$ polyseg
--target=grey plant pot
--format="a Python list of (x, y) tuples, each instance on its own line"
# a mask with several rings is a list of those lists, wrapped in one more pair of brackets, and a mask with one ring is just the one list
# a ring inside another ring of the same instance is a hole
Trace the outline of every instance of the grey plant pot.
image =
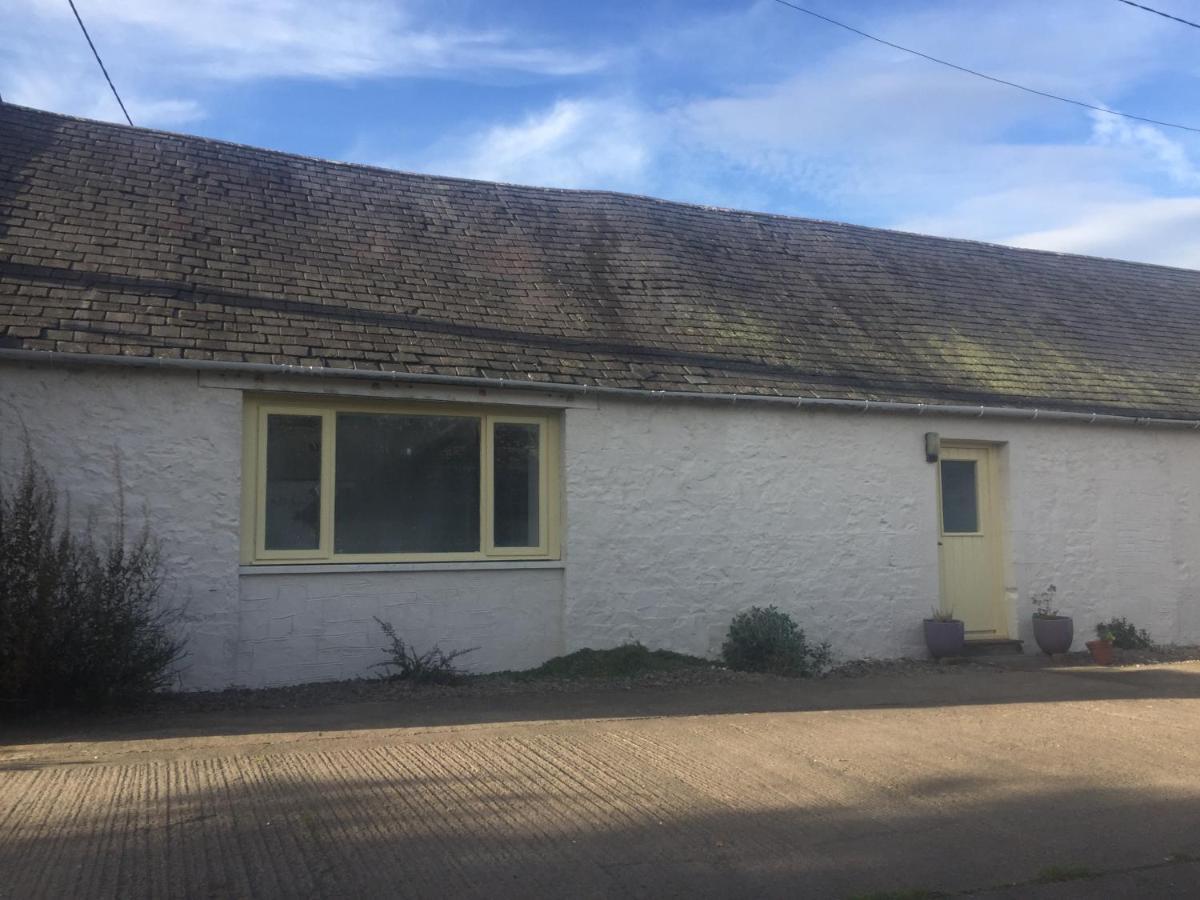
[(924, 634), (927, 647), (931, 655), (935, 658), (950, 657), (962, 655), (965, 637), (964, 623), (958, 620), (942, 621), (927, 619), (924, 622)]
[(1049, 618), (1034, 616), (1033, 623), (1035, 639), (1040, 649), (1048, 655), (1065, 653), (1070, 650), (1073, 640), (1073, 620), (1066, 616), (1060, 616)]

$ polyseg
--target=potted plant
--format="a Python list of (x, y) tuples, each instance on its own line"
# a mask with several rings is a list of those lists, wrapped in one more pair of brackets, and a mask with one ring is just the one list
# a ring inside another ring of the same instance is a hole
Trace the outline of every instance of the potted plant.
[(1146, 629), (1140, 629), (1123, 617), (1115, 617), (1109, 620), (1100, 622), (1096, 626), (1097, 634), (1101, 636), (1107, 635), (1112, 641), (1115, 648), (1125, 650), (1150, 650), (1154, 649), (1154, 643)]
[(962, 655), (965, 637), (964, 623), (954, 617), (953, 610), (943, 611), (933, 609), (930, 617), (924, 619), (924, 634), (927, 647), (931, 655), (935, 658), (951, 657)]
[(1113, 647), (1114, 643), (1114, 635), (1101, 624), (1097, 626), (1097, 639), (1085, 643), (1096, 664), (1106, 666), (1112, 664), (1114, 657)]
[(1033, 616), (1033, 625), (1035, 640), (1041, 650), (1048, 655), (1066, 653), (1070, 648), (1073, 641), (1073, 620), (1068, 616), (1060, 615), (1059, 611), (1054, 605), (1056, 598), (1056, 587), (1051, 583), (1046, 590), (1033, 596), (1034, 611)]

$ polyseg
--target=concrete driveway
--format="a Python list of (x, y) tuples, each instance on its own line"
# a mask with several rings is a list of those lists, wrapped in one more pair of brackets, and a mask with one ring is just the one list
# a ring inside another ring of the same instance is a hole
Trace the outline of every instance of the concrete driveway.
[(994, 897), (1180, 897), (1200, 894), (1200, 802), (1200, 664), (1121, 670), (1076, 669), (948, 674), (531, 696), (436, 703), (358, 704), (292, 713), (187, 714), (76, 727), (70, 738), (9, 728), (0, 747), (0, 897), (676, 896), (843, 897), (910, 890), (978, 893)]

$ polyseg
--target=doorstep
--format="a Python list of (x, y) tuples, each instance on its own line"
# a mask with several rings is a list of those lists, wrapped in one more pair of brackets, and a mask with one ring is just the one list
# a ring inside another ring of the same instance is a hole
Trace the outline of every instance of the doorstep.
[(983, 639), (981, 640), (967, 640), (964, 645), (963, 656), (968, 657), (1014, 655), (1023, 655), (1023, 641), (1014, 639)]

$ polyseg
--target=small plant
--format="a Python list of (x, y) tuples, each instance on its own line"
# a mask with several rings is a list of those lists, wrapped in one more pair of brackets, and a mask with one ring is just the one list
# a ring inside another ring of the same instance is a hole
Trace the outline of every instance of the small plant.
[(1033, 596), (1034, 616), (1040, 618), (1059, 618), (1059, 609), (1055, 606), (1057, 590), (1055, 584), (1050, 584), (1047, 589)]
[(398, 680), (406, 680), (424, 684), (451, 684), (457, 682), (465, 673), (455, 665), (455, 660), (480, 648), (475, 647), (445, 652), (436, 646), (421, 654), (398, 636), (393, 625), (375, 617), (376, 621), (392, 646), (383, 648), (391, 658), (375, 665), (379, 667), (395, 669), (381, 677)]
[(1123, 617), (1115, 617), (1110, 620), (1098, 623), (1096, 627), (1096, 634), (1103, 640), (1110, 640), (1115, 647), (1125, 650), (1148, 650), (1153, 648), (1154, 644), (1146, 630), (1138, 628)]
[(945, 610), (940, 610), (936, 608), (931, 608), (931, 612), (927, 620), (929, 621), (946, 623), (959, 621), (955, 617), (953, 609)]
[(754, 607), (733, 617), (722, 651), (723, 660), (730, 669), (796, 676), (810, 676), (818, 674), (830, 664), (831, 655), (828, 642), (811, 643), (794, 620), (774, 606)]

